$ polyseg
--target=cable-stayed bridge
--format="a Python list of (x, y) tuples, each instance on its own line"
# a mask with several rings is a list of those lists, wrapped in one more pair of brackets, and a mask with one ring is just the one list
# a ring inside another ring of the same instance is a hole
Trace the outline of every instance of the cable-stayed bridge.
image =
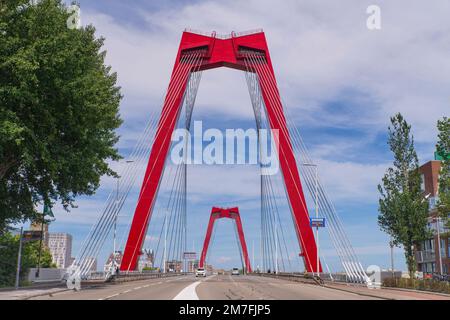
[[(126, 160), (129, 164), (121, 175), (120, 184), (109, 196), (101, 213), (83, 243), (75, 260), (69, 269), (68, 282), (89, 277), (94, 257), (98, 256), (107, 241), (116, 231), (116, 222), (136, 182), (142, 182), (134, 211), (123, 247), (117, 247), (114, 241), (114, 255), (119, 248), (124, 253), (119, 266), (113, 264), (105, 276), (109, 277), (118, 274), (134, 274), (143, 251), (143, 245), (148, 234), (153, 233), (156, 240), (153, 263), (166, 273), (166, 261), (183, 261), (183, 256), (187, 251), (187, 238), (189, 233), (199, 232), (214, 240), (214, 230), (209, 228), (206, 233), (207, 221), (199, 222), (197, 230), (187, 230), (187, 222), (189, 218), (187, 189), (189, 184), (187, 177), (189, 144), (187, 139), (180, 164), (169, 164), (169, 155), (172, 145), (172, 134), (178, 127), (190, 132), (192, 124), (192, 114), (203, 72), (220, 67), (227, 67), (241, 71), (245, 77), (255, 118), (255, 126), (258, 130), (260, 173), (260, 261), (259, 272), (304, 272), (319, 278), (331, 273), (317, 245), (318, 233), (314, 234), (310, 218), (325, 218), (327, 239), (331, 242), (339, 259), (346, 281), (367, 284), (371, 283), (350, 242), (340, 218), (317, 173), (317, 169), (300, 134), (299, 129), (280, 95), (266, 39), (262, 30), (223, 35), (186, 30), (183, 33), (170, 80), (162, 106), (158, 113), (152, 115), (131, 153)], [(259, 134), (263, 128), (274, 134), (271, 138), (275, 143), (280, 172), (276, 175), (269, 172), (263, 161), (261, 138)], [(243, 241), (246, 223), (245, 215), (242, 211), (237, 226), (237, 234), (243, 270), (252, 272), (247, 247)], [(201, 265), (208, 261), (205, 248), (201, 258)], [(315, 210), (308, 210), (307, 198), (313, 202), (309, 207)], [(161, 222), (157, 225), (153, 222), (158, 216)], [(182, 269), (187, 270), (186, 263)]]

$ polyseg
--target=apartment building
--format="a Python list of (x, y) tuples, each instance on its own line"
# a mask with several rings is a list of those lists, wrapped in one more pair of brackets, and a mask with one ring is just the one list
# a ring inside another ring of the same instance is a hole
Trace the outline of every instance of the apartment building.
[(419, 244), (416, 248), (416, 256), (417, 270), (426, 274), (431, 274), (435, 273), (447, 275), (450, 269), (450, 246), (449, 239), (450, 229), (446, 228), (442, 220), (437, 213), (437, 205), (439, 197), (438, 182), (441, 165), (441, 161), (437, 160), (433, 160), (422, 165), (419, 170), (421, 175), (421, 188), (424, 196), (429, 202), (429, 210), (428, 227), (431, 231), (433, 236)]

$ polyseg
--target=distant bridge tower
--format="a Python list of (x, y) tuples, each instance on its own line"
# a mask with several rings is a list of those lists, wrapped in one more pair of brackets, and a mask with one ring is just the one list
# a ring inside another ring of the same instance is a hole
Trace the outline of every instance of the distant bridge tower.
[(251, 273), (252, 271), (250, 261), (248, 256), (248, 252), (243, 229), (238, 207), (230, 208), (221, 208), (213, 207), (211, 213), (208, 225), (203, 247), (199, 263), (199, 268), (204, 268), (204, 266), (212, 234), (213, 227), (216, 220), (224, 218), (228, 218), (234, 220), (236, 229), (238, 236), (241, 249), (242, 256), (244, 264), (244, 273)]

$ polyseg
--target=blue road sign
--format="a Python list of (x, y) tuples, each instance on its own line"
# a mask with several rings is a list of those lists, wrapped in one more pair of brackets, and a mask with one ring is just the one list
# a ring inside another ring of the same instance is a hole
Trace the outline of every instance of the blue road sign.
[(310, 218), (310, 226), (313, 227), (319, 228), (320, 227), (325, 227), (325, 218)]

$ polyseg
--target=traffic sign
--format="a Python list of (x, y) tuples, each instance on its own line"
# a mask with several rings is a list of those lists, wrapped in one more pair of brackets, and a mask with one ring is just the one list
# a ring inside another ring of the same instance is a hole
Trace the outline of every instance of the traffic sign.
[(183, 259), (188, 260), (196, 260), (197, 258), (197, 253), (195, 252), (184, 252), (183, 255)]
[(313, 227), (319, 228), (320, 227), (325, 227), (325, 218), (310, 218), (310, 226)]

